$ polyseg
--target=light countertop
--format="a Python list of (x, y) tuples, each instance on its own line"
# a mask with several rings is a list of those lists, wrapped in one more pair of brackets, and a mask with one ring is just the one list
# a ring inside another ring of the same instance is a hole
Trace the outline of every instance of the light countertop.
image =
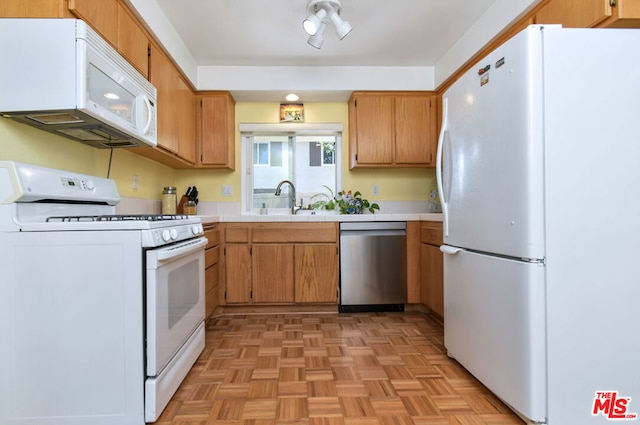
[(385, 213), (367, 214), (299, 214), (295, 215), (277, 214), (270, 214), (264, 215), (252, 214), (212, 215), (197, 215), (201, 219), (203, 223), (230, 222), (342, 222), (365, 221), (442, 221), (442, 213)]

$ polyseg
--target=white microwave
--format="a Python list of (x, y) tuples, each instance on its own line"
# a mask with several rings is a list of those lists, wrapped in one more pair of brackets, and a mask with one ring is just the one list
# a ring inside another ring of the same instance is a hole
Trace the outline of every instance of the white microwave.
[(0, 114), (5, 117), (100, 148), (157, 146), (156, 101), (156, 89), (111, 46), (81, 20), (73, 19), (0, 19), (0, 49), (3, 59), (0, 69)]

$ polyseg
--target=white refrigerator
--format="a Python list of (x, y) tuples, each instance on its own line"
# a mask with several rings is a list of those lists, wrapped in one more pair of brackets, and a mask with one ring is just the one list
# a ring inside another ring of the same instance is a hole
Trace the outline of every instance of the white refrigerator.
[(640, 54), (640, 31), (616, 29), (564, 29), (559, 26), (529, 26), (482, 60), (443, 93), (443, 120), (438, 149), (437, 175), (444, 220), (444, 317), (445, 343), (448, 353), (526, 420), (554, 425), (610, 423), (613, 419), (637, 420), (640, 409)]

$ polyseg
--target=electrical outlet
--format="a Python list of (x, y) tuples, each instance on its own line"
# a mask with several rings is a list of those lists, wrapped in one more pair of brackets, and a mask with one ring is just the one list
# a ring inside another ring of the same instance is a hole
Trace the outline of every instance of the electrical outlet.
[(135, 175), (133, 177), (133, 185), (132, 183), (133, 190), (137, 190), (138, 188), (138, 177), (139, 176)]
[(233, 187), (231, 186), (224, 186), (223, 184), (222, 189), (222, 196), (233, 196)]
[(378, 196), (379, 194), (379, 186), (376, 184), (372, 186), (372, 195), (374, 196)]

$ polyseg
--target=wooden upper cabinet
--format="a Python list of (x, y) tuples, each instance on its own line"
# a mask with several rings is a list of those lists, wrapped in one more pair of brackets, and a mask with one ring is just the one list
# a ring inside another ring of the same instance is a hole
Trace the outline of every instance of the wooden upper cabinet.
[(394, 98), (390, 96), (375, 96), (363, 95), (353, 97), (350, 107), (353, 111), (355, 125), (350, 124), (350, 129), (355, 130), (355, 137), (349, 139), (351, 144), (357, 146), (354, 158), (352, 158), (352, 166), (354, 161), (358, 165), (372, 164), (393, 165), (393, 146), (395, 126), (394, 119)]
[(432, 131), (437, 126), (432, 118), (432, 110), (434, 113), (436, 108), (431, 108), (432, 98), (424, 96), (397, 96), (395, 99), (395, 124), (396, 128), (395, 135), (395, 162), (398, 164), (430, 164), (432, 160)]
[(116, 0), (68, 0), (69, 10), (76, 16), (84, 20), (105, 39), (116, 48), (121, 55), (145, 77), (149, 78), (149, 40), (137, 20), (126, 7), (122, 5)]
[(126, 8), (118, 3), (118, 26), (117, 47), (119, 51), (145, 78), (149, 78), (149, 40), (137, 21)]
[(158, 146), (171, 152), (177, 154), (179, 153), (179, 143), (177, 113), (178, 109), (178, 103), (176, 102), (177, 86), (179, 78), (172, 62), (162, 50), (156, 46), (152, 46), (150, 60), (150, 82), (156, 87), (157, 93), (157, 130)]
[(178, 127), (178, 155), (191, 163), (195, 163), (196, 157), (196, 97), (190, 86), (185, 81), (181, 76), (177, 81), (177, 95), (176, 102), (178, 105), (177, 113)]
[(561, 24), (565, 27), (581, 28), (596, 27), (640, 27), (640, 2), (636, 0), (552, 0), (537, 12), (534, 20), (539, 24)]
[(209, 93), (199, 96), (201, 106), (199, 110), (199, 127), (200, 135), (198, 144), (199, 160), (197, 165), (202, 168), (218, 168), (235, 169), (235, 101), (229, 92), (220, 92), (218, 93)]
[(89, 24), (109, 42), (114, 46), (118, 47), (118, 4), (116, 0), (68, 0), (68, 8), (74, 15), (82, 19)]
[(349, 126), (350, 168), (359, 167), (412, 167), (431, 166), (435, 165), (436, 129), (436, 95), (432, 93), (418, 92), (354, 92), (349, 102)]
[(72, 17), (65, 4), (62, 0), (0, 0), (0, 17), (11, 18), (55, 18)]

